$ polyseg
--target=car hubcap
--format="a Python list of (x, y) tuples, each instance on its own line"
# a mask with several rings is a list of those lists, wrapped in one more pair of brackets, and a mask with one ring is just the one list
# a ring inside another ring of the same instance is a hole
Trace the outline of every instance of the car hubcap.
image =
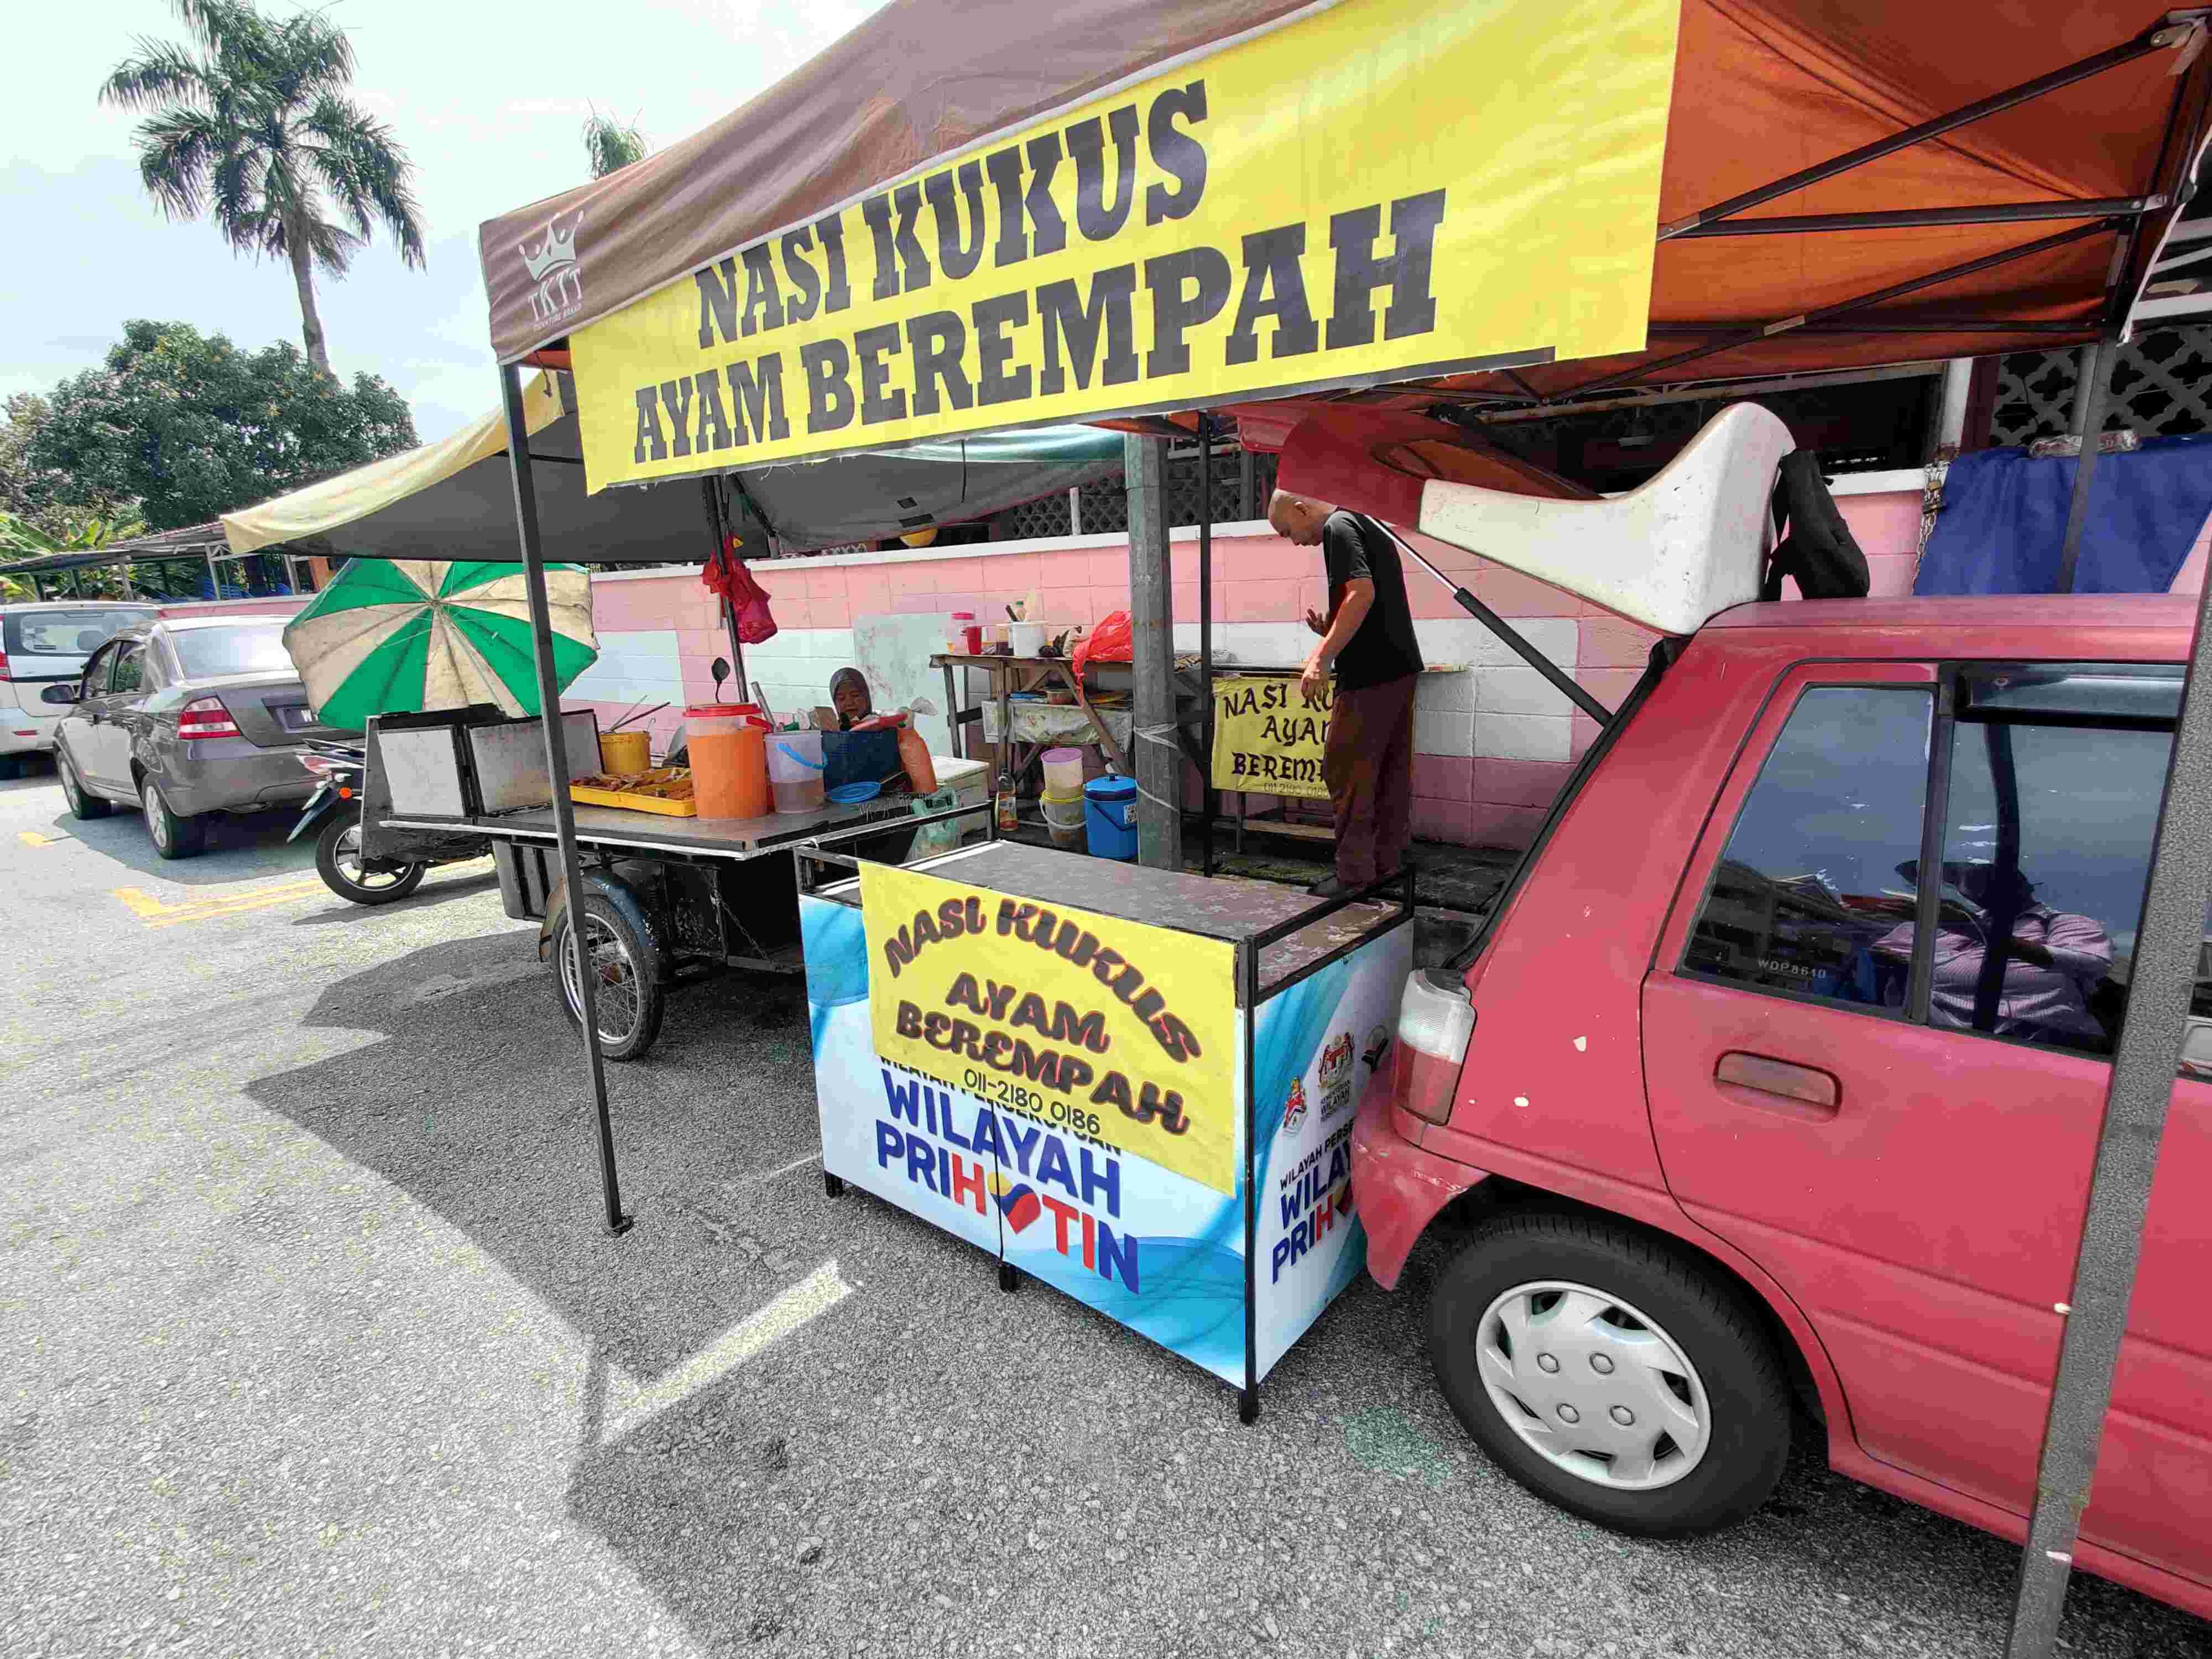
[(403, 867), (371, 864), (364, 860), (361, 850), (361, 832), (356, 825), (343, 831), (336, 842), (334, 860), (341, 876), (350, 884), (365, 890), (375, 890), (395, 884), (404, 872)]
[[(598, 1029), (603, 1042), (615, 1046), (627, 1041), (638, 1023), (642, 1004), (638, 971), (623, 940), (599, 918), (586, 916), (582, 934), (595, 976), (594, 988)], [(572, 947), (564, 940), (561, 954), (562, 972), (568, 1000), (580, 1020), (583, 1004)]]
[(143, 787), (142, 807), (150, 836), (159, 848), (166, 848), (169, 842), (166, 830), (166, 816), (161, 808), (157, 790), (149, 780)]
[(1631, 1304), (1598, 1290), (1566, 1281), (1540, 1281), (1518, 1285), (1495, 1298), (1477, 1326), (1478, 1364), (1485, 1389), (1499, 1415), (1526, 1444), (1561, 1470), (1595, 1485), (1621, 1490), (1652, 1490), (1680, 1480), (1698, 1466), (1710, 1443), (1711, 1410), (1702, 1382), (1684, 1350), (1658, 1325)]

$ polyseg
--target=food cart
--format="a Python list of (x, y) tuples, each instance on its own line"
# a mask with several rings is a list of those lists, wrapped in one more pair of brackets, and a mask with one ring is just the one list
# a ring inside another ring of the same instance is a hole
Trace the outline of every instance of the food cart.
[[(2070, 4), (2033, 21), (1987, 8), (1858, 7), (1842, 22), (1790, 7), (1559, 3), (1439, 9), (1407, 0), (1182, 8), (1145, 0), (1002, 12), (981, 32), (942, 5), (908, 0), (691, 141), (483, 228), (483, 264), (510, 413), (517, 516), (526, 561), (543, 558), (516, 377), (524, 363), (575, 365), (589, 489), (849, 453), (921, 437), (1068, 419), (1116, 420), (1138, 434), (1234, 417), (1245, 441), (1290, 453), (1297, 428), (1337, 422), (1336, 442), (1308, 447), (1298, 487), (1419, 529), (1432, 483), (1512, 465), (1454, 436), (1487, 406), (1538, 406), (1664, 383), (1691, 362), (1741, 376), (2109, 339), (2124, 329), (2203, 149), (2206, 17)], [(2048, 1651), (2089, 1475), (2181, 1027), (2179, 1006), (2136, 1011), (2118, 1056), (2023, 1580), (2014, 1652)], [(1156, 503), (1158, 452), (1135, 438), (1131, 468), (1139, 781), (1179, 770), (1165, 623), (1172, 579)], [(2142, 960), (2177, 963), (2201, 935), (2209, 796), (2171, 783), (2143, 933)], [(2212, 702), (2191, 690), (2175, 745), (2175, 780), (2195, 781), (2212, 745)], [(1750, 134), (1777, 130), (1830, 158), (1777, 179)], [(1030, 902), (985, 849), (973, 899)], [(575, 885), (575, 826), (556, 799), (556, 837)], [(600, 1084), (601, 1157), (611, 1219), (618, 1218)], [(1256, 966), (1267, 927), (1224, 942)], [(1802, 191), (1814, 212), (1750, 211)], [(861, 866), (859, 928), (866, 939), (872, 866)], [(914, 1066), (921, 1111), (945, 1092)], [(2076, 521), (2094, 461), (2090, 445), (2077, 471)], [(1213, 1097), (1217, 1125), (1249, 1103)], [(1210, 617), (1202, 533), (1199, 605)]]
[(798, 853), (810, 888), (800, 902), (825, 1179), (833, 1197), (852, 1183), (994, 1255), (1003, 1289), (1026, 1275), (1050, 1285), (1236, 1386), (1244, 1422), (1256, 1419), (1264, 1376), (1364, 1263), (1351, 1183), (1352, 1109), (1358, 1090), (1388, 1060), (1401, 988), (1411, 966), (1414, 896), (1410, 872), (1387, 893), (1319, 903), (1275, 884), (1145, 868), (997, 840), (903, 867), (815, 847)]
[[(573, 887), (561, 878), (552, 783), (544, 762), (543, 722), (477, 709), (371, 719), (365, 744), (362, 833), (364, 858), (399, 857), (425, 837), (465, 834), (489, 842), (507, 915), (540, 922), (538, 956), (553, 966), (570, 1019), (583, 1019), (584, 992), (568, 939), (579, 890), (600, 1051), (611, 1060), (639, 1059), (658, 1037), (667, 989), (727, 969), (796, 975), (801, 969), (799, 911), (791, 849), (805, 845), (856, 848), (896, 862), (921, 838), (947, 845), (981, 830), (987, 791), (983, 763), (938, 758), (939, 791), (925, 799), (889, 792), (862, 801), (741, 819), (666, 814), (644, 798), (631, 805), (570, 805), (582, 881)], [(601, 768), (596, 716), (586, 711), (565, 714), (561, 720), (564, 796)]]

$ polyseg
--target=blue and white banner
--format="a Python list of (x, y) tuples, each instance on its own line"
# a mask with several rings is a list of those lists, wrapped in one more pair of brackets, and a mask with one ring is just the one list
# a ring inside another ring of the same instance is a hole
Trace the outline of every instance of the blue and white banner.
[[(799, 902), (825, 1170), (977, 1245), (1238, 1387), (1246, 1380), (1245, 1114), (1235, 1109), (1237, 1191), (1227, 1195), (1163, 1166), (1003, 1103), (991, 1104), (884, 1060), (875, 1050), (868, 997), (870, 967), (860, 909), (811, 895)], [(1258, 1375), (1263, 1375), (1364, 1263), (1349, 1180), (1351, 1103), (1388, 1042), (1410, 954), (1410, 928), (1401, 927), (1262, 1006), (1253, 1042), (1261, 1131), (1253, 1162), (1261, 1206), (1253, 1284)], [(1246, 1014), (1237, 1012), (1235, 1100), (1243, 1099)]]

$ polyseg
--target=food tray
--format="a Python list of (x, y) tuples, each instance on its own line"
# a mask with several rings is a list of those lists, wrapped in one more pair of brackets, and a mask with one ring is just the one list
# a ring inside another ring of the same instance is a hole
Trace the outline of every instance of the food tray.
[(572, 779), (569, 791), (572, 801), (666, 816), (696, 817), (690, 770), (686, 767), (655, 769), (640, 773), (619, 775), (596, 774)]

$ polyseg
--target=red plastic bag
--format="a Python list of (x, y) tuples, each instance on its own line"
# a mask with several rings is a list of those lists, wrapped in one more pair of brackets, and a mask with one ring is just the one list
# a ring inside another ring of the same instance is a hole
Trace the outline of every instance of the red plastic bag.
[(1118, 611), (1109, 615), (1074, 646), (1072, 664), (1079, 677), (1089, 661), (1127, 662), (1133, 659), (1133, 629), (1128, 611)]
[(720, 550), (702, 568), (702, 583), (729, 604), (732, 609), (738, 636), (742, 644), (759, 644), (775, 636), (780, 629), (770, 611), (769, 593), (750, 574), (744, 560), (736, 556), (734, 537), (726, 549)]

